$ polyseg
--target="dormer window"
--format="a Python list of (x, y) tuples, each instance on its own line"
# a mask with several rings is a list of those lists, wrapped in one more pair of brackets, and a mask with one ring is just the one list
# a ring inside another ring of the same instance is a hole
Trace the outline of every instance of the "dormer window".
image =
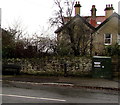
[(112, 34), (108, 33), (104, 34), (104, 44), (107, 45), (111, 45), (112, 43)]

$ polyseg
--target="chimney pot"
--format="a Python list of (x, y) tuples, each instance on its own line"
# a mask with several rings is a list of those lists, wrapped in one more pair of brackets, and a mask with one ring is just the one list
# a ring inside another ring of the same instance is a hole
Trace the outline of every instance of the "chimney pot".
[(113, 7), (113, 4), (111, 4), (111, 7)]
[(80, 14), (80, 8), (81, 6), (79, 1), (76, 1), (76, 3), (74, 7), (75, 7), (75, 15)]
[(106, 18), (107, 18), (112, 15), (114, 9), (112, 4), (107, 4), (105, 9), (103, 10), (105, 10), (105, 14)]
[(95, 5), (92, 5), (92, 8), (95, 8)]
[(106, 9), (108, 6), (109, 5), (106, 5)]

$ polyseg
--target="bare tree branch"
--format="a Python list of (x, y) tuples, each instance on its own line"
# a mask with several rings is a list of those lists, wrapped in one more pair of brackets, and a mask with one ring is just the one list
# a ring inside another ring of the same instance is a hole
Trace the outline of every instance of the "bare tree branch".
[(75, 0), (69, 0), (71, 1), (67, 0), (63, 1), (65, 0), (54, 0), (54, 3), (57, 7), (57, 9), (54, 14), (56, 16), (51, 18), (50, 17), (49, 21), (52, 27), (53, 26), (58, 26), (59, 27), (65, 25), (65, 19), (64, 19), (66, 15), (69, 20), (71, 19), (71, 18), (74, 5)]

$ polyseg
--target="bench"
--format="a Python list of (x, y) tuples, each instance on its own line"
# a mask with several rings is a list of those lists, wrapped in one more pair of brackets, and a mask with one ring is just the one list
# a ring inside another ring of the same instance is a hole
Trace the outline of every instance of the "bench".
[(2, 67), (2, 74), (12, 74), (16, 75), (20, 74), (21, 66), (16, 64), (3, 64)]

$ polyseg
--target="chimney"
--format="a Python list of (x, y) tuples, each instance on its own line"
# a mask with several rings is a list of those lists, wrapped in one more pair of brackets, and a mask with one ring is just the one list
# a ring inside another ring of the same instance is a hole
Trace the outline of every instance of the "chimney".
[(92, 5), (91, 13), (91, 17), (94, 18), (96, 18), (96, 14), (97, 8), (96, 10), (95, 5)]
[(105, 10), (104, 8), (105, 14), (106, 19), (107, 18), (113, 14), (113, 10), (114, 10), (112, 3), (111, 5), (109, 4), (107, 4)]
[(79, 14), (80, 16), (80, 8), (81, 6), (79, 1), (77, 2), (76, 3), (74, 7), (75, 9), (75, 15)]
[(97, 8), (96, 10), (95, 5), (92, 5), (91, 13), (91, 17), (90, 24), (94, 27), (96, 27), (96, 14)]

